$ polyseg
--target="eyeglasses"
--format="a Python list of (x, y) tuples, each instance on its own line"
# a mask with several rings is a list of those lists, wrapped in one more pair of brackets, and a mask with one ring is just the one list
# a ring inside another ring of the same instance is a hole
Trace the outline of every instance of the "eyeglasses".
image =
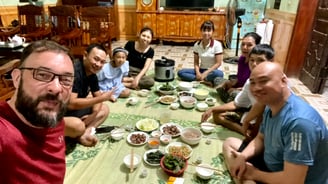
[(40, 68), (22, 67), (21, 66), (20, 70), (32, 70), (33, 72), (33, 78), (39, 81), (45, 82), (49, 82), (53, 81), (56, 76), (58, 76), (59, 82), (63, 87), (68, 87), (66, 88), (73, 86), (74, 76), (70, 75), (62, 75), (56, 74), (47, 70), (42, 69)]

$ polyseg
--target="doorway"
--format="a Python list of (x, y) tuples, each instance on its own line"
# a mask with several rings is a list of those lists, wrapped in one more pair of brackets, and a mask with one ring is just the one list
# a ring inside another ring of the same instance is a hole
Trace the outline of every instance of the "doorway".
[(300, 0), (292, 38), (290, 43), (289, 51), (286, 62), (287, 63), (285, 71), (288, 76), (296, 76), (310, 89), (312, 93), (322, 93), (326, 90), (328, 90), (326, 86), (328, 70), (328, 5), (327, 0), (315, 0), (311, 1), (305, 0)]

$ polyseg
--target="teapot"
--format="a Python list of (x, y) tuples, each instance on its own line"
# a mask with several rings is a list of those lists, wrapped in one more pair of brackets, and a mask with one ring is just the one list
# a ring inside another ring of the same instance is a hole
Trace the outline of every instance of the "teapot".
[(23, 37), (17, 36), (19, 35), (14, 35), (12, 38), (8, 37), (8, 38), (10, 42), (15, 44), (16, 45), (23, 45), (21, 44), (25, 43), (26, 39)]

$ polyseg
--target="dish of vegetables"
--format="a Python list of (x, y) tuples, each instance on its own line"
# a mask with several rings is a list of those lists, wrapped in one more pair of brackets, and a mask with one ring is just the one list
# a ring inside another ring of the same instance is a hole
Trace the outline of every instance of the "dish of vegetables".
[(158, 166), (160, 165), (160, 161), (161, 159), (164, 155), (164, 153), (158, 149), (153, 149), (146, 151), (144, 154), (143, 158), (145, 163), (151, 166)]

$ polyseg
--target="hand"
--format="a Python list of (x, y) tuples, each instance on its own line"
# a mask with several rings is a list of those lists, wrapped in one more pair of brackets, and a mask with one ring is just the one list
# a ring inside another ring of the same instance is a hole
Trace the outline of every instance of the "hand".
[(247, 136), (250, 124), (250, 122), (248, 121), (243, 121), (242, 124), (242, 128), (245, 136)]
[(131, 88), (137, 89), (138, 88), (139, 80), (138, 79), (134, 79), (132, 83), (131, 84)]
[(231, 173), (232, 177), (235, 177), (240, 180), (241, 179), (243, 178), (246, 168), (246, 161), (245, 157), (241, 155), (242, 154), (234, 150), (232, 150), (231, 153), (234, 158), (235, 158), (231, 164), (229, 169)]
[(208, 74), (206, 73), (208, 72), (205, 72), (201, 74), (201, 81), (204, 81), (206, 78)]
[(254, 175), (255, 177), (255, 173), (258, 169), (252, 165), (253, 164), (247, 162), (246, 165), (246, 171), (242, 179), (247, 180), (255, 180)]
[(201, 122), (203, 122), (207, 121), (207, 120), (212, 114), (212, 108), (210, 108), (204, 112), (201, 117)]
[(196, 73), (196, 80), (198, 81), (202, 81), (202, 77), (200, 76), (203, 76), (199, 73)]
[(243, 124), (243, 128), (245, 136), (246, 139), (250, 141), (255, 138), (258, 133), (259, 129), (259, 122), (257, 122), (254, 124), (250, 124), (250, 122), (244, 122)]
[(103, 91), (102, 96), (104, 96), (105, 100), (109, 100), (113, 99), (113, 95), (114, 93), (117, 89), (117, 87), (114, 87), (109, 91), (104, 92)]

